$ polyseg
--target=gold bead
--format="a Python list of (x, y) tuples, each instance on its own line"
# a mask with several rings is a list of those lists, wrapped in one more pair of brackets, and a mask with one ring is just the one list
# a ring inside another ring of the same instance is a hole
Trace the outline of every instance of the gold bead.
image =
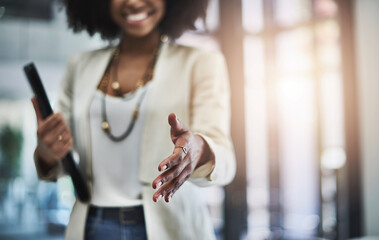
[(136, 85), (136, 87), (137, 89), (143, 86), (143, 81), (141, 80), (139, 80)]
[(119, 82), (116, 81), (112, 83), (111, 86), (114, 91), (116, 91), (120, 90), (120, 86)]
[(138, 116), (139, 112), (139, 108), (138, 107), (134, 110), (133, 114), (133, 118), (136, 119)]
[(160, 39), (162, 43), (163, 42), (167, 42), (168, 40), (168, 36), (166, 35), (161, 35)]
[(110, 130), (110, 127), (108, 122), (107, 121), (103, 121), (105, 122), (102, 122), (102, 126), (103, 130), (108, 131)]

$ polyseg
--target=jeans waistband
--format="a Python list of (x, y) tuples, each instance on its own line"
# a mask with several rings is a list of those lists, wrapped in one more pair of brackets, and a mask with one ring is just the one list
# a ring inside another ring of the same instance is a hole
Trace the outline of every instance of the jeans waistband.
[(143, 206), (127, 207), (104, 207), (90, 206), (89, 212), (88, 215), (94, 217), (100, 218), (104, 220), (107, 220), (118, 221), (123, 224), (137, 224), (144, 223), (144, 217)]

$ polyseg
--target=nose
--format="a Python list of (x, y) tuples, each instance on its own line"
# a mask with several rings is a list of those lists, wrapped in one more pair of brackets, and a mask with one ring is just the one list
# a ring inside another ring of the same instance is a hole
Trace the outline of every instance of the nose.
[(126, 6), (132, 8), (137, 9), (145, 6), (146, 5), (146, 1), (144, 0), (126, 0), (125, 3), (126, 1)]

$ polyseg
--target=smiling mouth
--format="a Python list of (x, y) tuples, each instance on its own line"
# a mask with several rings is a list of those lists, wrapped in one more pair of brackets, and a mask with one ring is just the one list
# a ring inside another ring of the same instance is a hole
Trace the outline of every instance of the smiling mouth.
[(144, 12), (139, 12), (141, 13), (131, 14), (127, 14), (125, 17), (126, 20), (130, 23), (137, 23), (141, 22), (145, 20), (150, 16), (152, 15), (152, 13)]

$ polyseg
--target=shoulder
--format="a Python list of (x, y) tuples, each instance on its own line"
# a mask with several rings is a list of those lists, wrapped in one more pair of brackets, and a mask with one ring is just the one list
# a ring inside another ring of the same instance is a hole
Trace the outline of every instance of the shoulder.
[(108, 46), (103, 48), (94, 50), (85, 51), (76, 53), (71, 56), (68, 61), (68, 65), (79, 67), (77, 66), (84, 66), (90, 62), (94, 60), (99, 60), (99, 59), (108, 57), (110, 53), (114, 51), (115, 47), (113, 46)]
[(208, 84), (216, 86), (216, 82), (225, 82), (228, 78), (228, 72), (227, 65), (225, 59), (223, 55), (220, 51), (216, 50), (207, 50), (194, 47), (186, 46), (181, 45), (173, 43), (169, 43), (167, 47), (167, 53), (165, 56), (165, 67), (168, 72), (175, 73), (176, 75), (181, 74), (181, 76), (188, 76), (194, 84), (199, 84), (199, 82), (203, 82), (203, 84)]
[(216, 50), (211, 50), (178, 44), (174, 42), (169, 42), (167, 48), (167, 57), (172, 58), (178, 60), (180, 59), (188, 63), (197, 64), (195, 63), (202, 62), (214, 63), (219, 62), (224, 62), (224, 57), (223, 55), (220, 51)]

